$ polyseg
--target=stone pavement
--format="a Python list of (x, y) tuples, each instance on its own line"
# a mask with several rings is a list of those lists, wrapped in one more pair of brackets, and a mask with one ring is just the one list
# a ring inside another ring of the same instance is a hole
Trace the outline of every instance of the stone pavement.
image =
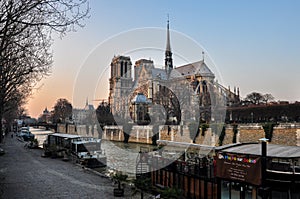
[[(42, 158), (41, 155), (44, 152), (40, 149), (29, 149), (24, 147), (25, 143), (21, 142), (15, 138), (6, 137), (5, 143), (0, 145), (5, 151), (5, 155), (0, 156), (0, 199), (18, 199), (25, 198), (23, 199), (58, 198), (56, 199), (70, 198), (74, 199), (81, 198), (96, 198), (107, 199), (114, 198), (113, 193), (113, 189), (115, 186), (111, 180), (101, 176), (70, 162), (65, 162), (60, 159)], [(132, 198), (129, 189), (125, 191), (125, 198)], [(137, 195), (133, 198), (139, 198)]]

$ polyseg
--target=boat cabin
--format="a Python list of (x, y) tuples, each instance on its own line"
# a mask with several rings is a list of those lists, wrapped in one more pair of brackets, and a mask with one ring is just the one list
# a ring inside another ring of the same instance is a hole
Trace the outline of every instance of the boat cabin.
[(90, 137), (81, 137), (80, 139), (72, 141), (71, 146), (72, 155), (75, 156), (80, 163), (87, 166), (88, 167), (102, 167), (106, 166), (106, 156), (102, 150), (101, 149), (101, 139), (98, 139)]
[(258, 143), (240, 143), (235, 145), (218, 147), (217, 146), (215, 160), (216, 158), (216, 176), (220, 181), (221, 187), (222, 198), (240, 198), (245, 199), (266, 198), (279, 199), (284, 198), (288, 199), (295, 198), (299, 198), (300, 192), (300, 147), (296, 146), (287, 146), (271, 144), (265, 144), (265, 148)]
[(97, 156), (97, 154), (102, 152), (101, 147), (101, 139), (89, 138), (82, 137), (81, 139), (72, 141), (71, 146), (72, 144), (72, 153), (81, 158), (88, 158), (92, 157)]
[(49, 134), (43, 144), (43, 147), (45, 151), (45, 155), (54, 155), (62, 156), (62, 152), (67, 150), (71, 150), (71, 142), (74, 141), (81, 139), (79, 135), (66, 134), (58, 133), (52, 133), (54, 134)]

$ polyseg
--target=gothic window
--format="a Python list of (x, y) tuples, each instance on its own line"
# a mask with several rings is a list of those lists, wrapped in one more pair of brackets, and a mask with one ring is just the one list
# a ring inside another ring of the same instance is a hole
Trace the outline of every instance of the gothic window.
[(127, 72), (128, 74), (127, 67), (127, 62), (125, 62), (125, 77), (128, 77)]
[(121, 67), (121, 73), (120, 75), (122, 78), (123, 74), (123, 61), (121, 61), (121, 65), (120, 69)]
[(143, 114), (144, 110), (143, 112), (143, 107), (139, 106), (138, 105), (137, 116), (137, 121), (143, 121), (143, 117), (144, 113)]
[(114, 75), (113, 64), (111, 62), (111, 77), (115, 76)]
[(207, 93), (207, 89), (208, 91), (207, 86), (207, 82), (205, 81), (202, 82), (202, 87), (203, 93)]
[(155, 94), (154, 99), (155, 103), (157, 104), (161, 104), (164, 108), (166, 112), (166, 123), (168, 124), (172, 124), (174, 123), (173, 119), (176, 118), (176, 123), (179, 124), (181, 120), (181, 113), (180, 104), (176, 96), (171, 90), (164, 86), (159, 85), (159, 91)]

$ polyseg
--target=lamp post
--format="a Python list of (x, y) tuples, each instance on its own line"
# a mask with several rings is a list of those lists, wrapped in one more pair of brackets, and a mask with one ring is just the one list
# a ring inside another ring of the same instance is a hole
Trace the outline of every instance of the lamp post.
[(269, 196), (268, 192), (268, 188), (266, 186), (266, 178), (267, 160), (267, 142), (270, 140), (266, 138), (262, 138), (258, 140), (261, 142), (261, 184), (260, 191), (262, 198), (263, 199), (267, 199)]

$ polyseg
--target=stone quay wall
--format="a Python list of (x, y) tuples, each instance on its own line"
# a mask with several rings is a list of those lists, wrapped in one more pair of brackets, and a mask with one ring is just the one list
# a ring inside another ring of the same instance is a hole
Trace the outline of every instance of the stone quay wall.
[(66, 125), (64, 124), (57, 124), (57, 132), (60, 133), (67, 133), (66, 130)]
[(153, 133), (152, 128), (154, 127), (150, 126), (133, 126), (131, 133), (130, 132), (129, 142), (141, 143), (152, 144), (152, 139)]
[(273, 132), (271, 143), (276, 144), (287, 145), (296, 146), (300, 146), (300, 125), (294, 124), (280, 124), (282, 125), (275, 126)]
[(211, 128), (208, 128), (203, 134), (202, 129), (200, 129), (200, 133), (199, 134), (196, 138), (195, 140), (195, 144), (206, 145), (212, 146), (216, 146), (216, 145), (218, 142), (218, 138), (219, 136), (214, 133)]
[(263, 127), (260, 125), (256, 125), (256, 124), (254, 125), (239, 125), (238, 127), (237, 142), (243, 143), (248, 142), (258, 142), (258, 140), (265, 137), (265, 133)]
[(123, 127), (121, 126), (105, 126), (104, 129), (103, 136), (102, 134), (102, 139), (113, 141), (122, 141), (124, 140)]
[[(270, 143), (273, 144), (287, 145), (300, 146), (300, 124), (281, 124), (274, 127), (272, 139)], [(262, 138), (266, 136), (262, 125), (258, 124), (241, 124), (237, 126), (236, 143), (254, 142), (258, 142)], [(168, 131), (168, 126), (160, 126), (159, 137), (160, 140), (164, 140), (178, 142), (192, 143), (192, 139), (190, 137), (189, 128), (185, 125), (181, 126), (170, 126)], [(200, 128), (200, 134), (195, 138), (195, 143), (198, 144), (213, 146), (218, 146), (219, 142), (219, 132), (213, 132), (211, 128), (208, 128), (203, 134)], [(234, 140), (234, 127), (231, 125), (226, 125), (225, 131), (225, 135), (223, 141), (221, 145), (232, 144)]]
[(191, 138), (190, 140), (189, 132), (187, 126), (172, 125), (166, 126), (162, 125), (164, 126), (160, 126), (159, 136), (159, 140), (164, 140), (178, 142), (182, 142), (191, 143)]
[[(300, 124), (280, 124), (273, 128), (272, 138), (270, 143), (283, 145), (300, 146)], [(193, 142), (190, 137), (190, 133), (187, 125), (161, 125), (159, 128), (159, 139), (164, 140), (178, 142), (191, 143)], [(259, 139), (265, 137), (265, 133), (262, 125), (258, 124), (241, 124), (237, 126), (236, 142), (244, 143), (245, 142), (258, 142)], [(130, 132), (129, 142), (151, 144), (152, 142), (153, 133), (152, 126), (139, 126), (135, 125)], [(219, 133), (213, 132), (211, 128), (208, 128), (203, 134), (200, 128), (200, 134), (195, 139), (195, 143), (198, 144), (213, 146), (218, 146), (219, 142)], [(123, 126), (105, 126), (102, 136), (102, 139), (114, 141), (124, 141)], [(67, 125), (67, 129), (65, 124), (59, 124), (57, 127), (57, 131), (61, 133), (65, 133), (82, 135), (86, 136), (86, 126), (84, 125), (79, 126), (71, 125)], [(222, 144), (224, 145), (233, 143), (234, 135), (234, 129), (232, 125), (226, 125), (224, 138)], [(94, 134), (97, 135), (97, 129), (94, 125)], [(89, 132), (91, 132), (91, 127), (90, 125)]]
[(233, 127), (231, 125), (227, 125), (225, 131), (225, 135), (223, 141), (223, 143), (221, 144), (225, 145), (233, 143), (234, 133)]

